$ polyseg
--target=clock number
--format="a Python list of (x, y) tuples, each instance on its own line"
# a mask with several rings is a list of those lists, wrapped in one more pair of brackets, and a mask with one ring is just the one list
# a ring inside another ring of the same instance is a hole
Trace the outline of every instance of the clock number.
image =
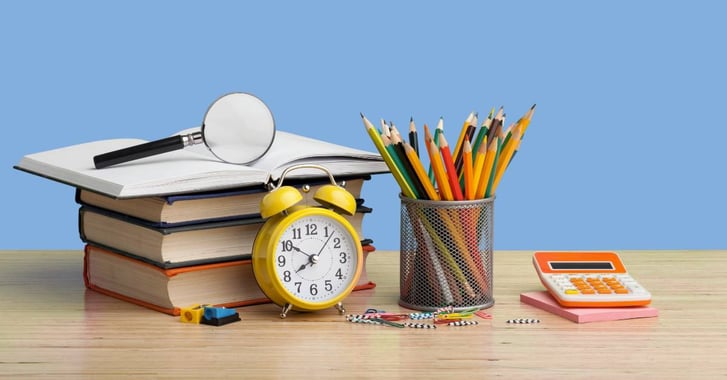
[(333, 284), (332, 286), (331, 280), (325, 280), (325, 290), (327, 291), (331, 291), (333, 288)]
[(279, 267), (284, 267), (286, 263), (286, 260), (284, 256), (283, 255), (279, 255), (277, 258), (277, 262)]
[(347, 254), (344, 252), (340, 252), (339, 255), (340, 256), (339, 263), (344, 264), (347, 262)]
[(292, 250), (293, 248), (293, 242), (290, 240), (284, 240), (282, 241), (281, 242), (281, 248), (283, 252), (288, 252)]
[(305, 225), (306, 229), (306, 235), (308, 236), (313, 235), (317, 235), (317, 227), (319, 227), (315, 224), (307, 224)]
[(340, 280), (344, 279), (343, 278), (343, 276), (340, 268), (336, 271), (335, 276)]
[(310, 286), (310, 294), (315, 296), (316, 295), (318, 294), (317, 284), (313, 283)]
[(341, 247), (341, 239), (338, 237), (337, 236), (334, 240), (334, 248), (336, 249), (340, 249)]
[(302, 284), (302, 282), (295, 282), (294, 285), (296, 288), (296, 292), (299, 293), (300, 293), (300, 288)]
[(292, 239), (301, 239), (301, 229), (299, 228), (293, 228), (292, 231)]
[(291, 278), (291, 274), (290, 271), (287, 270), (283, 272), (283, 280), (286, 282), (290, 282)]

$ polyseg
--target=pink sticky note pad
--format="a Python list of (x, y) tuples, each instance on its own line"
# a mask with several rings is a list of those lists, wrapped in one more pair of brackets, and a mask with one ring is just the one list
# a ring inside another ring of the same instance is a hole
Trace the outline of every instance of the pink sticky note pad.
[(526, 304), (537, 307), (577, 323), (620, 320), (638, 318), (654, 317), (658, 316), (658, 309), (649, 306), (627, 307), (595, 308), (570, 308), (561, 306), (547, 291), (537, 291), (535, 292), (526, 292), (520, 294), (520, 301)]

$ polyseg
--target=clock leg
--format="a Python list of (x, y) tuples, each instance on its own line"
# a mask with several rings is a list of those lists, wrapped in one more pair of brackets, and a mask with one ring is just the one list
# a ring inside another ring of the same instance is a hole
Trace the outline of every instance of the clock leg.
[(282, 310), (280, 314), (280, 318), (282, 319), (286, 318), (287, 314), (291, 309), (293, 304), (287, 303), (282, 307)]
[(335, 308), (340, 312), (338, 313), (343, 314), (345, 313), (345, 309), (342, 303), (343, 302), (338, 302), (335, 306)]

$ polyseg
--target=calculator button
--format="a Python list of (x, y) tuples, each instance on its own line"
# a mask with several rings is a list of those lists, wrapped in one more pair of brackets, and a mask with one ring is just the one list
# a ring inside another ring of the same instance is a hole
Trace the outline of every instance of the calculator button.
[(618, 294), (627, 294), (629, 293), (627, 289), (623, 288), (618, 288), (614, 289), (614, 292)]
[(595, 294), (596, 291), (591, 288), (583, 288), (585, 289), (580, 289), (581, 293), (584, 294)]
[(565, 294), (573, 295), (576, 294), (580, 294), (580, 292), (578, 290), (574, 289), (566, 289), (565, 292)]
[(601, 288), (603, 289), (596, 289), (596, 291), (600, 294), (611, 294), (612, 292), (611, 290), (606, 288)]

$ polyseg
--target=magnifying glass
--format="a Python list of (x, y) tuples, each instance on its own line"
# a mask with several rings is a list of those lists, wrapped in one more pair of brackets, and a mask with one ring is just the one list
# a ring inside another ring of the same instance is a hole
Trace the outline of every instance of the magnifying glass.
[(178, 135), (94, 156), (94, 165), (98, 169), (146, 157), (181, 149), (187, 146), (204, 143), (213, 155), (224, 162), (238, 164), (246, 164), (256, 160), (264, 155), (271, 146), (275, 136), (275, 126), (272, 114), (268, 107), (258, 98), (251, 94), (238, 92), (224, 95), (213, 102), (208, 109), (204, 117), (201, 131), (183, 135)]

